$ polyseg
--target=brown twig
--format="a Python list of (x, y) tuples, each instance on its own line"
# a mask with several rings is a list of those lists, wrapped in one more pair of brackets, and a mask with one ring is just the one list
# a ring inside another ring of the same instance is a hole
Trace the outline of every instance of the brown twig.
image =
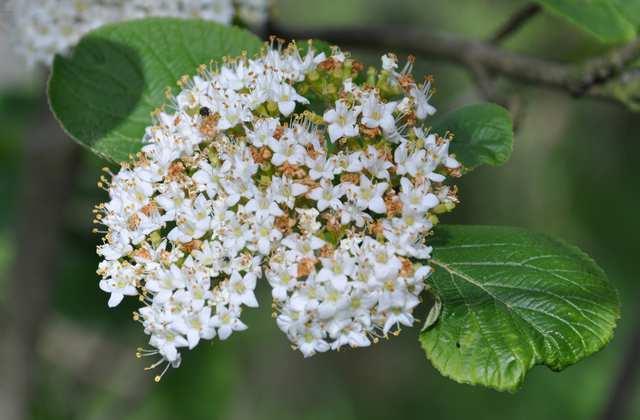
[(540, 5), (533, 3), (529, 3), (511, 15), (508, 19), (494, 34), (489, 41), (494, 44), (499, 44), (515, 33), (517, 31), (532, 18), (539, 14), (542, 9)]
[(588, 61), (583, 67), (582, 73), (578, 75), (578, 82), (575, 88), (574, 94), (578, 96), (591, 93), (592, 88), (603, 84), (621, 75), (628, 64), (640, 56), (640, 38), (622, 47), (613, 50), (601, 56)]
[[(497, 76), (495, 72), (489, 72), (480, 66), (471, 67), (472, 72), (475, 76), (480, 93), (484, 99), (502, 105), (510, 111), (514, 122), (514, 129), (516, 131), (522, 118), (522, 99), (519, 94), (500, 92), (496, 82)], [(521, 29), (532, 19), (542, 11), (542, 7), (535, 3), (528, 3), (513, 13), (495, 32), (489, 39), (489, 43), (497, 46), (501, 44)]]
[(380, 49), (390, 49), (424, 55), (449, 61), (471, 69), (475, 66), (479, 66), (488, 71), (525, 83), (556, 89), (577, 96), (592, 96), (602, 98), (602, 94), (592, 94), (590, 88), (595, 82), (600, 83), (611, 78), (602, 78), (603, 74), (611, 76), (613, 70), (620, 69), (640, 55), (640, 39), (610, 52), (602, 56), (579, 64), (557, 62), (508, 51), (489, 42), (466, 39), (444, 33), (439, 33), (417, 28), (389, 25), (355, 27), (313, 28), (298, 28), (275, 25), (270, 28), (272, 33), (285, 38), (294, 39), (314, 38), (351, 46)]

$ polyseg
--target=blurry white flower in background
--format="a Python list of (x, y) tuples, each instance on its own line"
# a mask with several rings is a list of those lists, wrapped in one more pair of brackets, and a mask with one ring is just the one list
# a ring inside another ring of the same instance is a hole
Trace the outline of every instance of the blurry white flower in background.
[(5, 6), (10, 13), (3, 13), (4, 26), (7, 27), (13, 45), (17, 52), (25, 58), (29, 67), (34, 67), (38, 65), (51, 66), (55, 54), (65, 54), (88, 32), (105, 24), (120, 21), (149, 17), (199, 18), (225, 24), (231, 24), (236, 16), (247, 26), (258, 28), (265, 23), (268, 15), (269, 0), (87, 0), (9, 0)]

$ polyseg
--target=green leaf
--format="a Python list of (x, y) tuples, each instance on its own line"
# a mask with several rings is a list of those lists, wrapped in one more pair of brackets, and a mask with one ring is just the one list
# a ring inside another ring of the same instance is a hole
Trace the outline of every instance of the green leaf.
[(636, 29), (640, 29), (640, 0), (613, 0), (613, 3), (621, 15), (634, 25)]
[(151, 112), (166, 101), (164, 90), (171, 86), (176, 94), (176, 83), (184, 74), (195, 75), (198, 66), (226, 56), (236, 56), (245, 51), (252, 55), (261, 49), (262, 42), (248, 31), (201, 20), (186, 20), (163, 18), (154, 18), (108, 25), (90, 33), (82, 39), (71, 56), (67, 58), (58, 55), (55, 59), (49, 84), (49, 97), (52, 110), (70, 136), (99, 155), (114, 162), (126, 161), (129, 155), (139, 151), (145, 128), (152, 123)]
[(456, 154), (457, 159), (462, 162), (466, 170), (471, 170), (482, 164), (497, 166), (504, 164), (510, 157), (513, 149), (513, 128), (510, 113), (505, 109), (495, 104), (488, 103), (467, 106), (451, 112), (436, 122), (432, 129), (443, 136), (448, 130), (455, 135), (450, 147), (451, 152)]
[(601, 41), (607, 43), (618, 43), (630, 41), (637, 36), (638, 14), (629, 14), (625, 12), (638, 12), (637, 0), (538, 0), (548, 11), (569, 21), (595, 36)]
[(427, 357), (442, 374), (462, 383), (487, 386), (499, 390), (515, 391), (533, 365), (543, 364), (558, 371), (600, 350), (611, 340), (619, 313), (618, 295), (602, 271), (593, 260), (577, 248), (556, 239), (514, 228), (473, 226), (443, 226), (438, 229), (432, 243), (434, 252), (431, 262), (436, 272), (428, 279), (436, 295), (442, 302), (442, 311), (439, 320), (419, 336)]
[(324, 52), (328, 56), (330, 56), (332, 52), (331, 45), (334, 45), (321, 40), (313, 39), (304, 39), (302, 40), (296, 40), (296, 43), (299, 48), (300, 54), (304, 56), (308, 52), (308, 48), (310, 43), (316, 53)]

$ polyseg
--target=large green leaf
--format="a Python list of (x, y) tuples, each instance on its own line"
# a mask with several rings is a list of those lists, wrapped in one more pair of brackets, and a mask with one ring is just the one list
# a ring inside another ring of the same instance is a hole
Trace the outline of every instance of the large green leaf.
[(639, 6), (636, 0), (538, 0), (547, 10), (571, 22), (599, 38), (602, 42), (611, 43), (618, 43), (632, 40), (637, 35), (638, 15)]
[(636, 27), (636, 30), (640, 28), (640, 0), (612, 0), (614, 5), (623, 16)]
[(451, 143), (451, 150), (464, 165), (467, 170), (471, 170), (482, 164), (497, 166), (505, 163), (511, 155), (513, 147), (513, 129), (511, 117), (507, 110), (497, 105), (489, 103), (466, 106), (448, 113), (442, 118), (436, 122), (433, 128), (437, 133), (443, 134), (447, 131), (454, 133), (454, 139)]
[(49, 85), (49, 96), (52, 109), (61, 124), (71, 137), (103, 157), (116, 162), (127, 160), (128, 156), (140, 149), (145, 127), (152, 122), (150, 113), (166, 101), (164, 92), (167, 87), (176, 87), (176, 82), (185, 74), (194, 75), (199, 64), (207, 64), (212, 60), (218, 60), (227, 55), (238, 55), (245, 51), (252, 55), (261, 48), (263, 42), (245, 30), (200, 20), (186, 20), (163, 18), (154, 18), (108, 25), (92, 32), (83, 38), (71, 56), (67, 58), (59, 56), (55, 59)]
[(436, 272), (428, 279), (437, 297), (442, 303), (440, 318), (421, 334), (420, 340), (428, 358), (442, 374), (462, 383), (483, 385), (499, 390), (515, 390), (522, 382), (527, 371), (535, 365), (542, 364), (558, 371), (602, 349), (611, 340), (619, 313), (618, 296), (603, 272), (592, 259), (577, 248), (556, 239), (514, 228), (471, 226), (444, 226), (438, 230), (433, 241), (434, 254), (431, 262)]

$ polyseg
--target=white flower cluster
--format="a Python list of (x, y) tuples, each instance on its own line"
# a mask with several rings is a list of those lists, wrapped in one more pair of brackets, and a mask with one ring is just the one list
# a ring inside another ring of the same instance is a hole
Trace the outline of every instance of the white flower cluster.
[[(184, 83), (182, 92), (173, 100), (171, 111), (158, 110), (157, 124), (146, 129), (144, 148), (133, 163), (124, 164), (120, 172), (102, 180), (110, 195), (110, 201), (96, 208), (96, 221), (106, 226), (104, 245), (99, 246), (101, 288), (110, 294), (109, 306), (118, 305), (124, 296), (138, 296), (146, 305), (135, 315), (151, 338), (149, 350), (140, 350), (140, 355), (155, 355), (168, 367), (180, 363), (179, 347), (195, 347), (201, 339), (226, 339), (233, 332), (247, 328), (240, 318), (244, 307), (258, 306), (254, 291), (258, 280), (265, 278), (271, 286), (277, 325), (306, 357), (330, 349), (365, 346), (414, 323), (413, 312), (431, 269), (427, 264), (431, 250), (426, 241), (439, 213), (451, 210), (457, 202), (456, 188), (445, 183), (447, 176), (459, 176), (461, 166), (448, 152), (449, 140), (424, 130), (421, 121), (436, 111), (429, 103), (431, 81), (417, 84), (410, 73), (411, 62), (399, 73), (395, 56), (383, 56), (383, 69), (364, 72), (362, 65), (337, 49), (328, 56), (309, 47), (304, 54), (294, 44), (284, 48), (267, 48), (257, 58), (238, 57), (215, 69), (200, 68), (199, 75)], [(323, 103), (329, 108), (320, 115), (310, 109)]]
[(50, 66), (55, 54), (64, 54), (79, 42), (81, 37), (90, 31), (108, 23), (140, 18), (153, 17), (198, 18), (230, 25), (236, 15), (244, 22), (253, 26), (259, 26), (266, 22), (270, 0), (9, 0), (8, 8), (12, 16), (11, 29), (18, 52), (24, 56), (30, 66), (41, 65)]

